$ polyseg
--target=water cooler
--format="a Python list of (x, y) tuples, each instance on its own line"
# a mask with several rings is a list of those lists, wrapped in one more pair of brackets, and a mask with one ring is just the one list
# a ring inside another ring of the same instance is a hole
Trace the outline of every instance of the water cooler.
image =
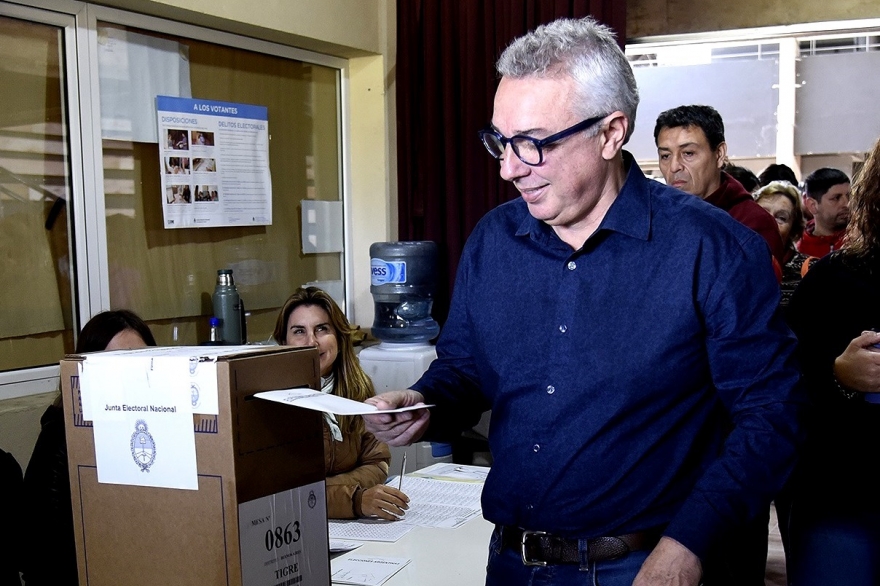
[[(382, 343), (359, 352), (360, 363), (373, 382), (377, 393), (408, 388), (417, 381), (436, 357), (435, 348), (428, 342), (439, 334), (439, 324), (430, 316), (436, 284), (437, 248), (435, 243), (427, 241), (414, 242), (393, 242), (375, 243), (370, 247), (371, 265), (371, 290), (375, 305), (375, 317), (371, 332)], [(408, 470), (416, 470), (437, 462), (452, 462), (451, 445), (421, 442), (407, 448), (391, 448), (392, 460), (389, 475), (399, 474), (403, 453), (407, 453)]]

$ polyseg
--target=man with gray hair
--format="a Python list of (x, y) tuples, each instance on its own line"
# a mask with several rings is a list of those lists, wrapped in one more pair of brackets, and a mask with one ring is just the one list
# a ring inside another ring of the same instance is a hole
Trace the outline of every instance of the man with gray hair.
[(790, 471), (800, 434), (795, 419), (803, 401), (793, 356), (795, 340), (777, 312), (779, 291), (762, 238), (718, 209), (697, 198), (647, 179), (623, 146), (631, 134), (639, 99), (633, 74), (611, 31), (591, 19), (555, 21), (513, 42), (498, 61), (499, 81), (491, 126), (479, 134), (489, 153), (499, 160), (501, 177), (514, 183), (522, 196), (489, 212), (471, 234), (460, 261), (450, 313), (437, 345), (438, 358), (411, 389), (384, 393), (367, 401), (382, 408), (426, 403), (434, 406), (402, 413), (366, 415), (367, 427), (382, 441), (401, 446), (421, 439), (444, 440), (472, 425), (486, 408), (493, 409), (489, 443), (494, 461), (483, 491), (483, 513), (496, 527), (491, 540), (486, 584), (501, 586), (524, 584), (622, 586), (724, 584), (712, 561), (725, 536), (766, 507)]

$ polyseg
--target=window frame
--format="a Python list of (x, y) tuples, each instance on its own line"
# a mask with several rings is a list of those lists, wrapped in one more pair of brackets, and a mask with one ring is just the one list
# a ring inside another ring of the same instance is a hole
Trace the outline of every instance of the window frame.
[[(86, 179), (84, 173), (85, 143), (82, 135), (80, 81), (77, 65), (78, 45), (78, 27), (75, 13), (47, 10), (42, 6), (24, 6), (0, 1), (0, 16), (31, 22), (37, 24), (57, 27), (63, 36), (60, 46), (63, 50), (62, 89), (64, 93), (67, 139), (65, 145), (69, 177), (70, 198), (67, 203), (70, 222), (68, 233), (68, 248), (71, 252), (72, 288), (71, 292), (74, 311), (74, 325), (78, 324), (82, 311), (83, 301), (89, 298), (89, 279), (83, 279), (81, 267), (87, 266), (87, 254), (85, 248), (78, 238), (85, 233), (85, 215), (83, 207)], [(59, 365), (51, 365), (14, 370), (0, 373), (0, 400), (51, 392), (57, 389)]]
[[(347, 59), (301, 49), (291, 46), (149, 15), (138, 14), (115, 8), (65, 0), (32, 0), (25, 6), (0, 0), (0, 15), (59, 27), (63, 29), (64, 65), (64, 90), (66, 94), (71, 182), (71, 232), (69, 245), (72, 251), (73, 299), (75, 332), (95, 313), (110, 308), (110, 290), (107, 241), (97, 48), (97, 28), (99, 22), (177, 36), (331, 68), (337, 71), (337, 134), (339, 138), (338, 160), (340, 195), (343, 206), (343, 252), (339, 254), (345, 294), (344, 310), (350, 318), (353, 297), (352, 278), (353, 257), (351, 227), (351, 173), (349, 87), (349, 63)], [(50, 392), (57, 389), (59, 370), (57, 364), (4, 372), (0, 372), (0, 400)]]

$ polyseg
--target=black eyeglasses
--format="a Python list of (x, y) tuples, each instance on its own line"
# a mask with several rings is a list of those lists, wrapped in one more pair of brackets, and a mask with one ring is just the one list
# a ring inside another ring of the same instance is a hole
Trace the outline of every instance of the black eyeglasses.
[(505, 137), (492, 127), (479, 131), (480, 139), (490, 154), (497, 159), (501, 159), (508, 144), (510, 144), (515, 155), (524, 163), (531, 166), (540, 165), (543, 161), (543, 147), (561, 140), (571, 135), (590, 128), (609, 115), (605, 114), (587, 119), (561, 131), (542, 139), (538, 139), (524, 135), (516, 135), (510, 138)]

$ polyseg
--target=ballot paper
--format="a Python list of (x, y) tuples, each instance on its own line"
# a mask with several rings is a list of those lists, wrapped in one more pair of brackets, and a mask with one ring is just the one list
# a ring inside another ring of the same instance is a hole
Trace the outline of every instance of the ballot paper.
[(466, 482), (473, 482), (482, 483), (487, 479), (489, 468), (484, 466), (464, 465), (440, 462), (414, 472), (411, 474), (417, 477)]
[(329, 539), (329, 553), (342, 553), (354, 550), (363, 545), (363, 543), (356, 541), (351, 541), (336, 539)]
[(389, 521), (378, 519), (360, 519), (356, 520), (328, 520), (328, 532), (331, 540), (355, 540), (362, 541), (395, 542), (412, 530), (414, 526), (395, 521)]
[(380, 410), (373, 405), (352, 400), (332, 394), (327, 394), (307, 388), (288, 389), (260, 392), (253, 396), (262, 399), (297, 406), (313, 410), (340, 415), (358, 415), (382, 413), (395, 413), (426, 408), (434, 406), (422, 404), (387, 410)]
[(331, 560), (331, 579), (333, 583), (363, 586), (378, 586), (382, 584), (408, 564), (410, 560), (406, 558), (399, 558), (372, 556), (352, 556)]
[(456, 528), (473, 518), (481, 514), (481, 503), (482, 483), (475, 483), (433, 479), (414, 476), (404, 476), (401, 490), (410, 498), (409, 507), (398, 523), (428, 527)]

